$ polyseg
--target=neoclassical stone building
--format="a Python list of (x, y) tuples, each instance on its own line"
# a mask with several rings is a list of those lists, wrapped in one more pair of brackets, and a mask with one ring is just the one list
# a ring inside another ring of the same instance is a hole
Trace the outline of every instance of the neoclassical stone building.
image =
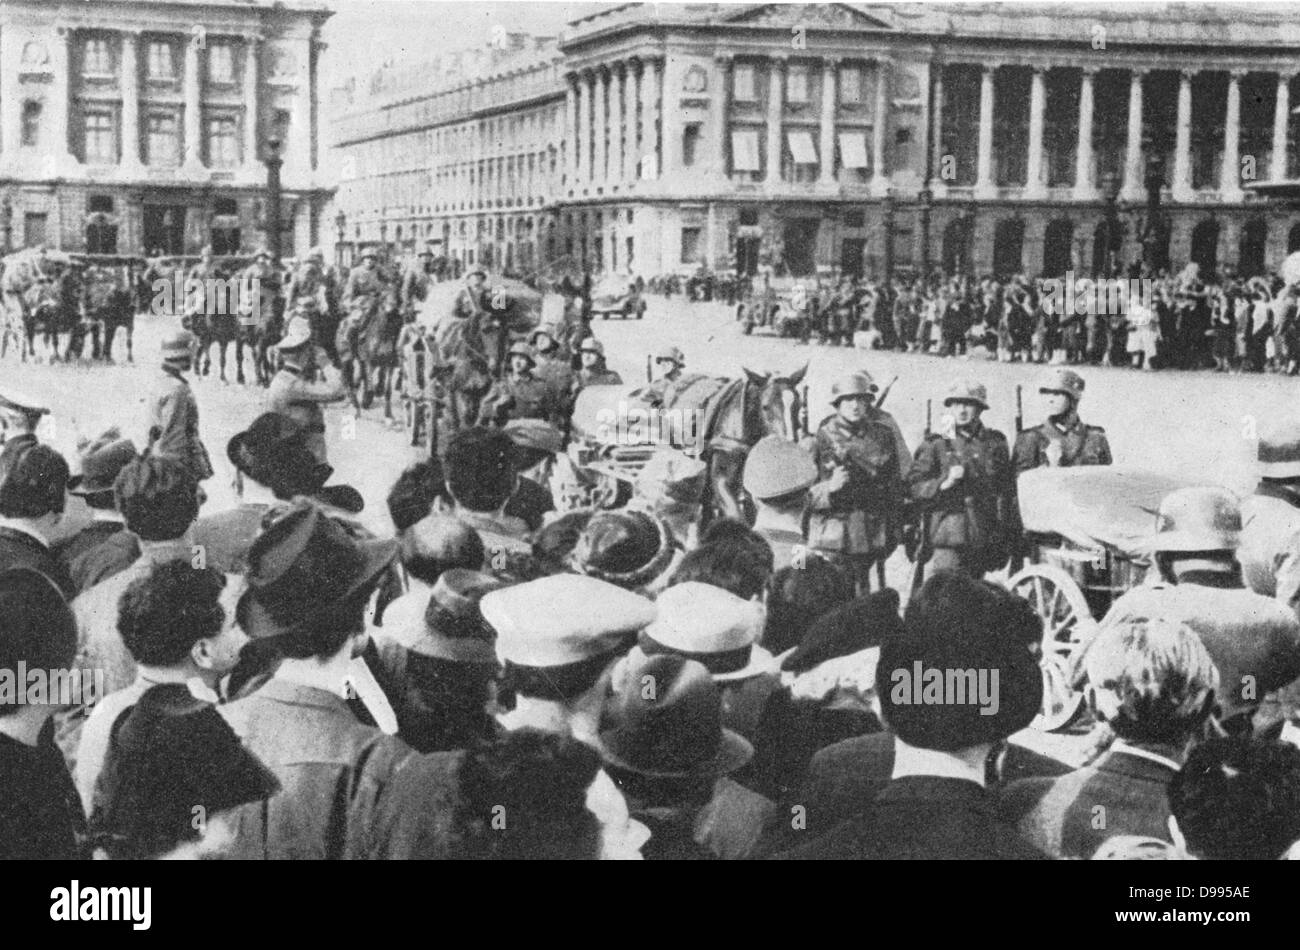
[(6, 0), (0, 7), (0, 224), (10, 248), (40, 244), (73, 252), (194, 254), (210, 242), (219, 254), (245, 252), (265, 241), (265, 143), (273, 137), (282, 140), (284, 200), (282, 230), (284, 253), (302, 252), (319, 239), (332, 186), (320, 176), (316, 89), (321, 27), (332, 13), (321, 3), (238, 0), (120, 0), (92, 3), (81, 0)]
[[(648, 275), (700, 267), (879, 274), (941, 263), (949, 271), (1054, 273), (1126, 264), (1141, 255), (1151, 192), (1161, 197), (1146, 245), (1157, 260), (1258, 273), (1300, 246), (1300, 212), (1260, 192), (1297, 174), (1294, 78), (1300, 67), (1300, 21), (1282, 4), (1050, 5), (990, 4), (623, 4), (571, 23), (559, 39), (479, 53), (473, 70), (419, 69), (392, 83), (388, 101), (357, 104), (332, 139), (353, 162), (339, 193), (351, 239), (392, 242), (400, 225), (407, 243), (429, 240), (461, 259), (515, 266), (569, 257), (601, 270)], [(383, 181), (402, 174), (401, 203)]]

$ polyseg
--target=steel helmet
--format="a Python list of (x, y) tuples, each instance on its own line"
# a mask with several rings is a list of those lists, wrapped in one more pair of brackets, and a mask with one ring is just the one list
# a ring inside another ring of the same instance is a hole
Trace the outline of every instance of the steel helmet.
[(580, 352), (593, 352), (603, 356), (605, 351), (602, 343), (594, 337), (588, 337), (582, 341), (580, 348)]
[(866, 371), (857, 371), (836, 379), (832, 384), (830, 401), (832, 405), (837, 405), (839, 401), (847, 397), (864, 395), (873, 396), (878, 392), (878, 387)]
[(532, 346), (521, 340), (512, 343), (508, 350), (507, 355), (512, 356), (519, 355), (528, 358), (531, 362), (535, 363), (536, 358)]
[(989, 409), (986, 386), (969, 379), (962, 379), (953, 383), (950, 387), (943, 404), (947, 406), (954, 402), (960, 401), (977, 403), (984, 411)]
[(1160, 504), (1157, 521), (1157, 532), (1152, 546), (1155, 552), (1186, 552), (1233, 551), (1238, 547), (1242, 523), (1239, 501), (1230, 491), (1216, 487), (1193, 487), (1175, 490), (1164, 497)]
[(660, 349), (655, 356), (656, 361), (670, 360), (680, 367), (685, 365), (685, 360), (683, 352), (675, 346), (667, 346)]
[(188, 330), (181, 329), (167, 334), (161, 342), (161, 354), (164, 362), (191, 361), (193, 354), (193, 349), (196, 339)]
[(1085, 388), (1085, 383), (1082, 377), (1073, 371), (1062, 366), (1048, 371), (1041, 380), (1039, 387), (1039, 393), (1055, 392), (1067, 394), (1077, 403)]

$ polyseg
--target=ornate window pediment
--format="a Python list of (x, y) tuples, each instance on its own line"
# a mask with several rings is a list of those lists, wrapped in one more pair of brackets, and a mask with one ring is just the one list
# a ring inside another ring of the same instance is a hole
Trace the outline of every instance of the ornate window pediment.
[(802, 27), (820, 29), (893, 30), (892, 25), (882, 20), (865, 14), (845, 4), (772, 4), (746, 10), (733, 17), (729, 18), (729, 22), (749, 25), (783, 27)]

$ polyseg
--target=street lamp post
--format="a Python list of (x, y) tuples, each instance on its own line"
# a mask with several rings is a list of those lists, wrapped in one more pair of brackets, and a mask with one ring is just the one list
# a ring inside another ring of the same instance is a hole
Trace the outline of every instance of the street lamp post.
[(281, 203), (282, 197), (281, 174), (283, 160), (280, 154), (281, 143), (278, 138), (272, 138), (266, 142), (266, 156), (264, 160), (267, 171), (267, 201), (265, 226), (267, 239), (267, 248), (274, 266), (278, 268), (281, 257)]
[(1145, 173), (1144, 182), (1147, 194), (1147, 212), (1142, 241), (1143, 247), (1143, 268), (1147, 275), (1155, 274), (1159, 262), (1157, 258), (1157, 243), (1161, 210), (1161, 193), (1165, 178), (1165, 163), (1163, 154), (1148, 152), (1149, 156)]
[(1103, 238), (1100, 275), (1104, 278), (1114, 277), (1117, 271), (1115, 258), (1118, 250), (1116, 237), (1117, 223), (1117, 202), (1119, 187), (1118, 176), (1112, 171), (1108, 171), (1103, 174), (1101, 181), (1105, 206), (1105, 226)]
[(921, 274), (923, 280), (929, 279), (931, 265), (930, 244), (931, 210), (933, 193), (927, 186), (919, 194), (920, 206), (919, 221), (921, 246), (920, 253)]

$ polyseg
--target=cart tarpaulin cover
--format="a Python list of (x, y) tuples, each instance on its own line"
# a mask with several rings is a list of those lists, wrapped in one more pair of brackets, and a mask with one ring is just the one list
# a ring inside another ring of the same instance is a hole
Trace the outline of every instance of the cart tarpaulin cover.
[(1178, 479), (1154, 473), (1113, 466), (1079, 466), (1066, 468), (1046, 467), (1030, 470), (1020, 475), (1018, 485), (1020, 506), (1025, 532), (1041, 534), (1056, 534), (1081, 547), (1093, 549), (1108, 548), (1130, 558), (1141, 559), (1149, 555), (1161, 499), (1174, 490), (1203, 483)]

